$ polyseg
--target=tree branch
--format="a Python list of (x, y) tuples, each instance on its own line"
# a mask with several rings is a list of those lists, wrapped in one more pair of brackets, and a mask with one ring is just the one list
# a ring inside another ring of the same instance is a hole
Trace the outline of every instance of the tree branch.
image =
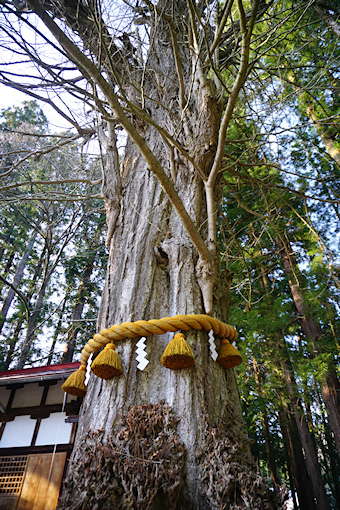
[(25, 297), (22, 292), (17, 289), (14, 285), (9, 282), (3, 277), (0, 274), (0, 280), (12, 289), (18, 296), (23, 303), (25, 307), (27, 316), (27, 320), (30, 316), (29, 304), (27, 301)]
[(28, 0), (28, 4), (33, 11), (37, 14), (73, 61), (90, 76), (97, 84), (107, 99), (111, 108), (115, 115), (115, 120), (121, 124), (137, 147), (147, 163), (150, 169), (156, 176), (161, 186), (175, 209), (195, 247), (204, 260), (211, 260), (212, 256), (197, 229), (186, 210), (171, 181), (164, 171), (161, 165), (149, 147), (146, 142), (126, 116), (122, 107), (119, 102), (117, 97), (112, 88), (104, 78), (98, 68), (79, 49), (65, 34), (47, 13), (38, 0)]
[(5, 186), (0, 188), (0, 192), (15, 188), (22, 187), (20, 186), (35, 185), (52, 185), (56, 184), (57, 185), (61, 184), (74, 183), (85, 183), (89, 185), (97, 185), (101, 183), (103, 179), (99, 179), (95, 181), (92, 181), (88, 179), (64, 179), (64, 180), (42, 181), (36, 181), (28, 180), (30, 181), (21, 182), (10, 185)]
[(240, 17), (240, 26), (242, 37), (242, 42), (241, 61), (237, 76), (231, 91), (225, 111), (220, 125), (217, 148), (214, 160), (208, 179), (205, 185), (206, 198), (209, 205), (208, 222), (208, 239), (211, 244), (215, 245), (217, 236), (217, 227), (215, 215), (215, 211), (213, 190), (217, 176), (221, 168), (221, 164), (225, 148), (226, 134), (234, 109), (239, 92), (245, 81), (249, 62), (249, 54), (250, 40), (252, 33), (260, 0), (256, 0), (254, 3), (252, 14), (249, 24), (248, 31), (246, 25), (246, 19), (243, 7), (242, 0), (237, 0), (237, 4)]

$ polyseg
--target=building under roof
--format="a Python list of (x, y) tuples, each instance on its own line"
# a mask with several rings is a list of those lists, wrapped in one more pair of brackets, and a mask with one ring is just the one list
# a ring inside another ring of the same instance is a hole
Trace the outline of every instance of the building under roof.
[(21, 510), (26, 509), (43, 510), (56, 508), (62, 481), (72, 449), (77, 426), (79, 410), (82, 399), (64, 393), (61, 386), (65, 379), (80, 366), (79, 362), (0, 372), (0, 415), (1, 419), (0, 436), (0, 510)]

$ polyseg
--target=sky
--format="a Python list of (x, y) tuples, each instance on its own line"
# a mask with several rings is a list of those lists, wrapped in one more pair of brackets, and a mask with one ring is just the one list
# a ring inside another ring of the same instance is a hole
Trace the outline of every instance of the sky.
[[(0, 84), (0, 110), (10, 107), (15, 106), (21, 106), (23, 102), (28, 100), (32, 100), (33, 98), (21, 92)], [(49, 122), (50, 127), (51, 131), (59, 132), (70, 128), (70, 124), (61, 116), (50, 106), (41, 102), (38, 102), (40, 106), (44, 112)]]
[[(38, 83), (41, 77), (44, 73), (44, 69), (38, 69), (35, 64), (30, 61), (29, 57), (20, 54), (19, 46), (10, 39), (6, 34), (8, 27), (8, 22), (4, 21), (5, 30), (2, 30), (0, 24), (0, 69), (9, 74), (9, 79), (13, 79), (14, 82), (21, 83), (33, 84), (34, 80), (33, 76), (37, 76)], [(60, 53), (54, 49), (24, 24), (19, 22), (14, 17), (13, 24), (13, 33), (17, 33), (19, 42), (21, 36), (30, 51), (34, 52), (36, 50), (39, 57), (46, 65), (60, 65), (62, 57)], [(65, 104), (57, 98), (57, 92), (54, 93), (48, 92), (50, 98), (53, 98), (60, 109), (70, 116), (74, 113), (74, 116), (81, 125), (85, 124), (84, 106), (69, 95), (64, 94)], [(21, 92), (6, 86), (0, 84), (0, 109), (7, 108), (13, 106), (21, 106), (24, 100), (32, 100), (33, 98)], [(71, 125), (49, 105), (43, 102), (38, 102), (50, 122), (50, 130), (53, 132), (59, 132), (64, 130), (71, 129)], [(53, 39), (42, 23), (38, 18), (30, 18), (30, 20), (38, 30), (55, 43)], [(71, 79), (76, 73), (72, 70), (67, 72), (67, 77)], [(32, 89), (34, 93), (40, 94), (41, 90)], [(65, 105), (71, 108), (72, 112), (70, 113)], [(46, 95), (46, 91), (43, 91), (42, 95)], [(76, 72), (77, 77), (80, 74)]]

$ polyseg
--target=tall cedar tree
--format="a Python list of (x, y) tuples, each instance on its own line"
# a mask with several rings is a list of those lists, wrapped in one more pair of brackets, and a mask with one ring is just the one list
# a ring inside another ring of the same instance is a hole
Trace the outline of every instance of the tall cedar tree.
[[(97, 127), (105, 152), (103, 156), (103, 196), (107, 211), (109, 257), (106, 282), (99, 311), (98, 330), (127, 320), (146, 319), (189, 313), (212, 313), (227, 322), (229, 312), (231, 272), (221, 267), (217, 243), (217, 213), (222, 191), (221, 176), (226, 137), (237, 99), (267, 40), (274, 38), (284, 22), (299, 13), (301, 20), (305, 12), (305, 1), (293, 6), (288, 2), (276, 2), (232, 0), (224, 4), (195, 1), (126, 2), (113, 6), (108, 3), (28, 0), (24, 11), (16, 4), (2, 0), (6, 32), (20, 44), (20, 26), (25, 23), (38, 32), (40, 25), (33, 22), (35, 14), (52, 34), (53, 51), (59, 51), (62, 63), (48, 67), (49, 76), (57, 87), (63, 86), (92, 105), (101, 116)], [(127, 508), (212, 508), (220, 505), (259, 508), (280, 508), (280, 503), (257, 478), (249, 454), (235, 377), (232, 370), (225, 371), (210, 360), (205, 332), (190, 332), (187, 338), (195, 353), (196, 367), (180, 373), (168, 372), (159, 365), (159, 358), (168, 340), (166, 336), (149, 340), (147, 350), (150, 363), (143, 373), (136, 369), (135, 340), (125, 341), (117, 349), (123, 361), (124, 375), (118, 380), (104, 382), (92, 377), (84, 404), (73, 459), (60, 508)], [(150, 432), (153, 444), (169, 436), (167, 453), (158, 450), (160, 472), (152, 456), (143, 458), (149, 452)], [(128, 136), (122, 166), (118, 164), (116, 126), (122, 126)], [(13, 83), (13, 77), (4, 70), (1, 81), (33, 93), (25, 85)], [(45, 56), (33, 47), (34, 63), (46, 68)], [(118, 452), (129, 451), (133, 454), (123, 461)], [(74, 65), (81, 75), (74, 76)], [(123, 26), (117, 22), (122, 13)], [(78, 130), (83, 130), (71, 119)]]

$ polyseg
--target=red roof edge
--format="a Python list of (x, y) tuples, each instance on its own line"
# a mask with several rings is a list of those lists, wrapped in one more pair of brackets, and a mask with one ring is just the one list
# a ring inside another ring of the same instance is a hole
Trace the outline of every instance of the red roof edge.
[(68, 371), (73, 368), (75, 370), (80, 367), (80, 362), (73, 362), (69, 363), (43, 366), (39, 367), (27, 368), (12, 370), (4, 371), (0, 372), (0, 379), (5, 378), (10, 376), (13, 377), (23, 375), (31, 375), (44, 373), (45, 374), (52, 374), (56, 372)]

